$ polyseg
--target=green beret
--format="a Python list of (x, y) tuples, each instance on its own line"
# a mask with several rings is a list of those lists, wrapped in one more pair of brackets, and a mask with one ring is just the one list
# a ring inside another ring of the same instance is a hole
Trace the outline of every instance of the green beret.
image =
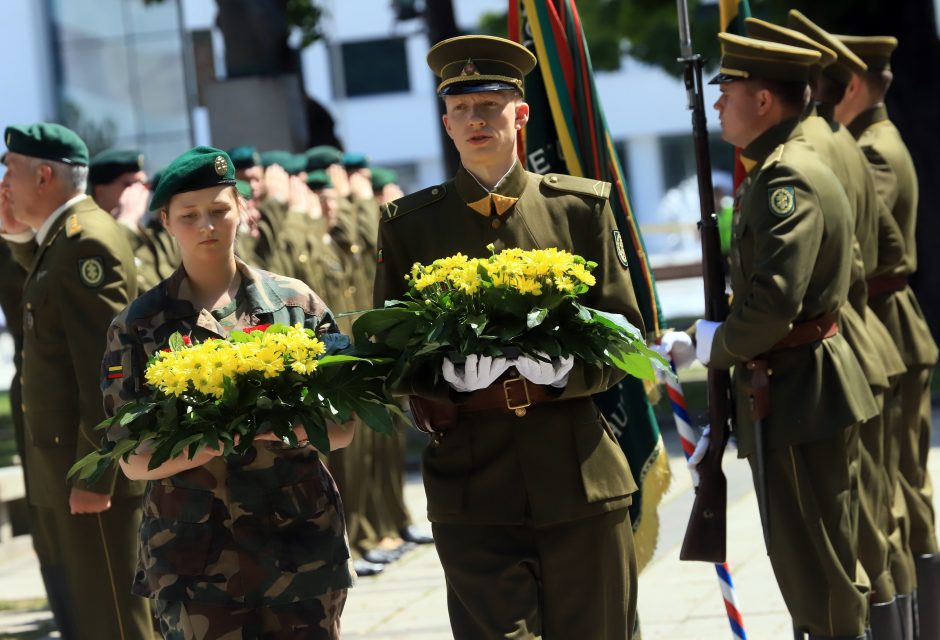
[(131, 149), (112, 149), (100, 153), (91, 159), (89, 166), (89, 184), (94, 185), (101, 185), (110, 183), (125, 173), (135, 173), (143, 170), (144, 162), (144, 156), (139, 150)]
[(88, 165), (89, 161), (88, 149), (85, 143), (74, 131), (56, 123), (37, 123), (29, 125), (17, 125), (9, 126), (5, 129), (4, 140), (7, 150), (26, 156), (76, 165)]
[(281, 166), (289, 175), (294, 175), (307, 170), (307, 158), (302, 154), (295, 154), (290, 152), (278, 150), (273, 150), (260, 153), (262, 167), (267, 168), (273, 165)]
[(427, 53), (427, 65), (442, 80), (437, 89), (440, 96), (512, 89), (523, 91), (523, 78), (536, 66), (536, 57), (525, 47), (515, 42), (498, 37), (478, 35), (468, 35), (448, 39), (438, 43)]
[(149, 183), (150, 188), (151, 192), (156, 190), (161, 180), (165, 168), (155, 172), (150, 176)]
[(305, 155), (307, 160), (307, 171), (312, 171), (324, 169), (332, 165), (342, 163), (344, 156), (340, 150), (332, 146), (326, 145), (320, 145), (312, 148), (306, 151)]
[(331, 179), (325, 170), (320, 169), (308, 173), (307, 178), (307, 184), (310, 189), (317, 190), (332, 188), (333, 186)]
[(826, 68), (823, 73), (827, 77), (846, 86), (854, 73), (861, 74), (867, 72), (867, 65), (844, 44), (837, 38), (816, 24), (798, 10), (791, 9), (788, 15), (787, 26), (804, 34), (835, 52), (837, 56), (837, 60)]
[(262, 164), (260, 155), (255, 147), (251, 146), (239, 146), (229, 150), (228, 152), (236, 171), (248, 169)]
[(866, 64), (869, 72), (879, 72), (890, 68), (890, 60), (892, 54), (898, 45), (898, 39), (892, 36), (860, 36), (836, 35), (835, 37), (844, 44)]
[(236, 185), (234, 167), (228, 155), (222, 150), (205, 146), (200, 146), (192, 149), (173, 160), (161, 174), (160, 180), (154, 190), (150, 205), (151, 211), (166, 207), (175, 194), (221, 185)]
[(367, 168), (369, 165), (368, 160), (366, 155), (361, 153), (346, 153), (343, 155), (342, 162), (343, 166), (347, 169), (352, 170)]
[(236, 188), (238, 192), (241, 196), (247, 200), (252, 198), (253, 194), (251, 186), (249, 182), (245, 180), (236, 180)]
[(740, 36), (723, 32), (718, 34), (721, 50), (721, 59), (718, 73), (709, 83), (716, 84), (754, 78), (792, 82), (808, 82), (813, 68), (818, 64), (821, 57), (819, 51)]
[(371, 170), (371, 179), (373, 190), (378, 191), (390, 184), (397, 183), (397, 174), (393, 170), (381, 167), (373, 167)]

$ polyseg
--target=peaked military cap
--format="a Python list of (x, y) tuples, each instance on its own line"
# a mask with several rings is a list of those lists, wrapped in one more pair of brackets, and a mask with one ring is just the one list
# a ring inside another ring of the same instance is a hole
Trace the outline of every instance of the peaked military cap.
[(819, 63), (821, 56), (820, 51), (725, 33), (718, 33), (722, 54), (719, 72), (709, 83), (716, 84), (753, 78), (798, 82), (808, 82), (811, 76), (812, 68)]
[(296, 154), (286, 151), (276, 150), (262, 152), (260, 155), (261, 163), (265, 169), (275, 164), (282, 167), (288, 174), (294, 175), (307, 170), (307, 158), (302, 154)]
[(307, 176), (307, 184), (310, 189), (315, 190), (320, 190), (334, 187), (330, 177), (325, 170), (320, 169), (309, 172)]
[(249, 169), (255, 166), (262, 166), (261, 157), (256, 148), (252, 146), (239, 146), (229, 150), (228, 154), (231, 159), (236, 171), (241, 170)]
[(838, 55), (831, 49), (798, 31), (781, 26), (755, 18), (750, 17), (745, 19), (746, 35), (751, 38), (773, 42), (818, 51), (821, 57), (816, 64), (817, 71), (823, 69), (834, 63)]
[(175, 194), (221, 185), (236, 185), (235, 172), (232, 161), (226, 152), (212, 147), (198, 146), (186, 152), (172, 161), (161, 173), (159, 182), (154, 190), (150, 205), (150, 210), (157, 210), (166, 206)]
[(342, 163), (344, 167), (351, 170), (367, 168), (369, 165), (367, 155), (360, 153), (345, 153), (343, 156)]
[(523, 90), (523, 78), (536, 66), (536, 58), (530, 51), (520, 44), (498, 37), (479, 35), (468, 35), (448, 39), (438, 43), (427, 54), (427, 64), (441, 80), (437, 90), (440, 96), (511, 89)]
[(891, 56), (898, 45), (898, 39), (892, 36), (860, 36), (836, 35), (835, 37), (864, 62), (870, 72), (889, 70)]
[(798, 10), (793, 9), (789, 11), (787, 23), (790, 28), (800, 32), (835, 52), (837, 56), (837, 60), (823, 70), (823, 74), (839, 83), (847, 85), (854, 73), (863, 73), (867, 71), (867, 67), (865, 63), (837, 38), (817, 25)]
[(137, 149), (111, 149), (98, 154), (90, 160), (88, 177), (90, 185), (98, 185), (107, 184), (115, 180), (124, 173), (135, 173), (143, 170), (144, 162), (144, 155)]
[[(12, 125), (5, 128), (4, 139), (7, 150), (26, 156), (76, 165), (89, 165), (89, 153), (86, 144), (74, 131), (60, 124), (39, 122), (29, 125)], [(5, 159), (6, 153), (0, 160)]]
[(307, 171), (313, 171), (325, 169), (330, 166), (336, 164), (342, 164), (344, 156), (343, 152), (335, 147), (327, 145), (320, 145), (307, 150), (305, 154), (307, 162)]
[(388, 185), (397, 183), (397, 173), (393, 170), (381, 167), (372, 167), (371, 172), (371, 179), (373, 190), (378, 191)]

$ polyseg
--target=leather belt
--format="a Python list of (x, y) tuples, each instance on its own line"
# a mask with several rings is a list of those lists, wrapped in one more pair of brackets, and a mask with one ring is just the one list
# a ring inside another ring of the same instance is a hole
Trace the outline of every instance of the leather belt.
[(877, 276), (872, 278), (867, 281), (868, 287), (868, 298), (873, 299), (892, 293), (903, 290), (907, 285), (907, 276), (903, 275), (891, 276), (885, 275), (883, 276)]
[(513, 377), (502, 377), (489, 387), (473, 392), (467, 400), (456, 405), (457, 411), (461, 413), (495, 410), (502, 410), (513, 413), (518, 417), (525, 417), (528, 407), (553, 401), (557, 399), (546, 391), (544, 386), (531, 383), (521, 376), (517, 375)]
[(836, 335), (839, 331), (836, 313), (828, 313), (823, 316), (814, 320), (795, 324), (787, 335), (773, 346), (768, 352), (772, 352), (810, 344)]

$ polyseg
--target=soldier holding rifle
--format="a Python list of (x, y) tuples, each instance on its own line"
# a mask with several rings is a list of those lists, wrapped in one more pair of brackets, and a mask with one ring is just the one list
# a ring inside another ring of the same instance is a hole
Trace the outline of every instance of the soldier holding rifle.
[[(799, 123), (812, 67), (819, 58), (819, 52), (720, 33), (722, 52), (720, 72), (712, 81), (722, 87), (717, 104), (724, 139), (743, 150), (742, 160), (748, 173), (735, 197), (731, 254), (731, 280), (734, 294), (728, 318), (721, 322), (698, 320), (694, 352), (690, 336), (666, 334), (677, 366), (687, 365), (696, 357), (713, 369), (733, 369), (739, 453), (754, 469), (771, 562), (799, 638), (864, 638), (868, 605), (856, 579), (857, 555), (858, 425), (878, 411), (863, 372), (845, 339), (839, 333), (835, 313), (847, 301), (853, 237), (850, 205), (836, 177), (805, 141)], [(751, 410), (763, 404), (762, 420), (754, 421)], [(766, 383), (765, 393), (757, 393), (758, 382)], [(757, 447), (763, 429), (764, 451)]]

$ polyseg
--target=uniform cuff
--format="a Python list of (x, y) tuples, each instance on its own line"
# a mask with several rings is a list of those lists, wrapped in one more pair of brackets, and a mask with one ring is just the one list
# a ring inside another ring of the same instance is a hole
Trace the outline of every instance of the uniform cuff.
[(696, 347), (696, 357), (702, 364), (707, 365), (711, 358), (712, 345), (715, 333), (722, 323), (700, 319), (696, 321), (695, 325)]

